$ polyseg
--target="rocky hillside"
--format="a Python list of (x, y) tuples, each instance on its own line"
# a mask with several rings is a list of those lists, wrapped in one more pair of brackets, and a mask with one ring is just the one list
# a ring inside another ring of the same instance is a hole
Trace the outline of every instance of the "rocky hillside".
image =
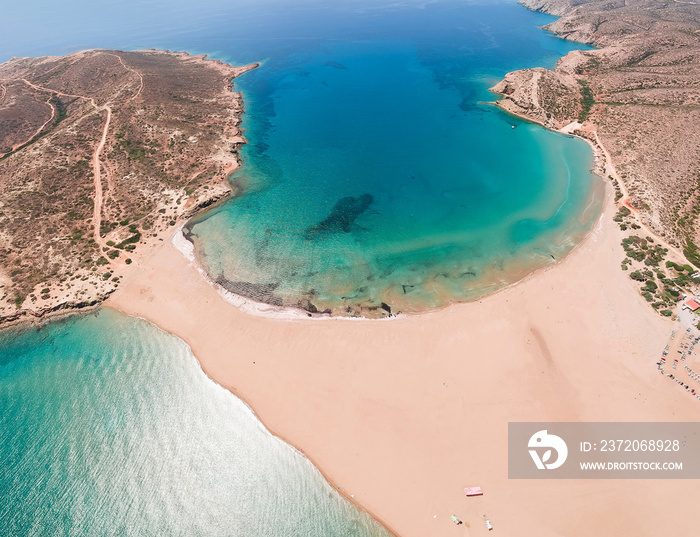
[(76, 53), (65, 57), (19, 58), (0, 65), (0, 319), (11, 320), (25, 314), (37, 315), (67, 306), (97, 303), (118, 286), (123, 268), (131, 262), (136, 250), (155, 239), (179, 219), (231, 193), (226, 177), (237, 165), (237, 148), (243, 141), (238, 128), (243, 109), (240, 95), (231, 91), (231, 79), (254, 66), (239, 68), (185, 54), (153, 51), (129, 52), (95, 50)]
[(520, 0), (524, 6), (561, 17), (545, 28), (562, 37), (595, 45), (598, 50), (572, 53), (561, 59), (555, 70), (529, 69), (508, 74), (493, 90), (505, 96), (499, 105), (554, 129), (574, 122), (579, 134), (592, 138), (596, 134), (607, 149), (629, 195), (630, 206), (639, 210), (643, 221), (671, 243), (682, 248), (690, 261), (700, 266), (700, 258), (695, 245), (700, 243), (700, 234), (696, 225), (700, 210), (700, 154), (700, 131), (697, 126), (700, 118), (700, 5), (690, 1), (634, 0)]

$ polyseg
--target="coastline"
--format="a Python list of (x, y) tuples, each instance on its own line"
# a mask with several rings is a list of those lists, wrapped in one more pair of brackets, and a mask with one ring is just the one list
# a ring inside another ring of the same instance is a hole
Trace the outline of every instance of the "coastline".
[[(507, 108), (501, 105), (503, 100), (489, 102), (483, 104), (490, 104), (507, 114), (518, 118), (529, 123), (534, 123), (547, 130), (582, 140), (591, 147), (594, 159), (593, 173), (598, 176), (604, 183), (612, 186), (611, 178), (615, 179), (622, 193), (622, 197), (614, 203), (617, 208), (625, 206), (631, 210), (638, 224), (648, 236), (652, 237), (657, 244), (661, 244), (668, 249), (670, 260), (680, 264), (686, 264), (687, 260), (681, 251), (651, 228), (640, 218), (638, 210), (629, 205), (630, 196), (625, 183), (616, 170), (608, 151), (601, 141), (595, 124), (589, 122), (588, 125), (574, 121), (560, 128), (554, 128), (537, 119)], [(580, 132), (590, 133), (595, 139), (584, 136)]]
[[(183, 334), (187, 334), (187, 329), (180, 332), (173, 332), (184, 338), (190, 345), (204, 372), (217, 383), (231, 391), (252, 409), (261, 409), (254, 413), (271, 433), (277, 436), (307, 457), (321, 472), (329, 483), (349, 500), (369, 513), (389, 530), (398, 535), (418, 535), (422, 533), (414, 529), (416, 526), (408, 524), (404, 525), (400, 517), (394, 517), (376, 516), (387, 511), (379, 500), (382, 496), (375, 493), (373, 501), (360, 500), (356, 494), (351, 495), (352, 488), (348, 488), (345, 483), (349, 481), (355, 481), (372, 480), (374, 471), (380, 471), (381, 459), (377, 460), (372, 456), (364, 459), (369, 464), (374, 463), (369, 468), (365, 468), (362, 477), (356, 480), (351, 480), (349, 476), (354, 474), (354, 470), (348, 473), (344, 457), (340, 456), (337, 449), (332, 455), (324, 454), (325, 448), (324, 442), (316, 439), (312, 432), (316, 428), (304, 422), (303, 413), (297, 415), (296, 422), (289, 411), (281, 412), (287, 419), (278, 417), (281, 410), (279, 401), (268, 401), (275, 398), (260, 393), (266, 390), (265, 385), (258, 384), (252, 389), (247, 380), (241, 381), (238, 375), (234, 373), (235, 367), (227, 368), (227, 364), (221, 363), (213, 356), (201, 357), (198, 345), (193, 346)], [(418, 318), (424, 321), (429, 322), (447, 317), (465, 317), (469, 318), (482, 317), (483, 313), (479, 315), (464, 315), (468, 311), (472, 313), (481, 308), (480, 304), (488, 302), (492, 305), (491, 311), (495, 311), (492, 304), (497, 301), (501, 306), (517, 295), (521, 296), (529, 291), (522, 289), (529, 287), (547, 288), (544, 294), (538, 293), (528, 293), (530, 297), (536, 300), (543, 298), (549, 302), (558, 295), (554, 290), (556, 286), (550, 288), (547, 280), (551, 280), (558, 275), (560, 282), (562, 273), (575, 270), (575, 265), (581, 263), (583, 257), (596, 251), (598, 242), (604, 239), (608, 241), (609, 246), (619, 246), (619, 239), (615, 245), (615, 238), (611, 243), (610, 238), (619, 234), (611, 222), (615, 207), (610, 193), (610, 189), (606, 188), (606, 199), (604, 208), (595, 225), (577, 245), (562, 259), (558, 260), (555, 264), (538, 269), (522, 279), (482, 298), (472, 302), (465, 303), (451, 304), (445, 307), (416, 315), (403, 315), (388, 325), (384, 323), (362, 323), (366, 325), (371, 325), (372, 329), (377, 329), (381, 325), (381, 331), (392, 332), (396, 326), (405, 323), (413, 323)], [(280, 308), (261, 303), (255, 303), (250, 310), (252, 301), (243, 297), (239, 297), (220, 288), (217, 293), (225, 302), (234, 304), (239, 311), (246, 313), (241, 317), (238, 312), (230, 312), (230, 319), (237, 319), (235, 325), (242, 322), (245, 326), (238, 331), (242, 334), (249, 336), (250, 325), (257, 324), (251, 320), (250, 324), (245, 322), (247, 314), (260, 315), (268, 318), (268, 322), (275, 323), (277, 329), (279, 325), (276, 321), (284, 320), (298, 328), (302, 326), (293, 319), (305, 319), (309, 316), (303, 311), (295, 308)], [(647, 324), (655, 326), (657, 339), (660, 340), (659, 334), (670, 329), (672, 323), (652, 316), (645, 310), (646, 306), (640, 299), (636, 291), (623, 277), (619, 277), (616, 282), (623, 290), (624, 300), (615, 302), (615, 305), (625, 312), (622, 318), (635, 319), (634, 313), (639, 312)], [(670, 401), (674, 404), (680, 403), (679, 408), (681, 408), (680, 416), (676, 415), (675, 411), (671, 413), (671, 404), (665, 399), (667, 395), (663, 388), (659, 389), (659, 383), (653, 381), (651, 377), (659, 378), (655, 375), (643, 372), (642, 376), (646, 382), (641, 385), (646, 388), (652, 386), (654, 390), (654, 402), (664, 410), (656, 415), (668, 420), (670, 415), (675, 415), (674, 419), (691, 419), (692, 415), (685, 399), (674, 397), (678, 394), (671, 394)], [(620, 528), (626, 526), (621, 521), (619, 516), (615, 518), (611, 517), (612, 508), (602, 507), (605, 501), (601, 500), (595, 504), (602, 513), (602, 517), (607, 521), (608, 525), (602, 524), (593, 526), (600, 535), (618, 535)], [(596, 173), (601, 176), (605, 183), (609, 182), (605, 173), (607, 166), (613, 166), (605, 156), (605, 149), (584, 136), (580, 136), (572, 132), (556, 131), (581, 138), (590, 145), (594, 153)], [(541, 525), (535, 532), (536, 525), (529, 525), (527, 530), (522, 530), (520, 517), (514, 517), (507, 523), (513, 525), (511, 529), (520, 530), (522, 535), (560, 535), (560, 532), (550, 527), (545, 527), (543, 532)], [(319, 378), (306, 366), (304, 375), (287, 373), (285, 384), (292, 379), (298, 380), (302, 376), (306, 382), (311, 376), (311, 384), (325, 393), (333, 392), (326, 387), (318, 388), (324, 384), (323, 374)], [(560, 390), (554, 399), (565, 407), (563, 411), (558, 410), (553, 412), (554, 416), (559, 420), (571, 419), (572, 413), (575, 418), (582, 417), (576, 413), (572, 405), (566, 403), (564, 392)], [(632, 490), (630, 485), (611, 484), (607, 482), (602, 485), (603, 494), (610, 502), (614, 502), (620, 492), (624, 495)], [(552, 354), (549, 348), (549, 338), (544, 338), (533, 329), (530, 331), (535, 335), (535, 339), (539, 347), (539, 352), (544, 356), (544, 361), (548, 363), (548, 368), (552, 367)], [(560, 492), (547, 494), (542, 490), (548, 487), (537, 485), (532, 487), (538, 490), (537, 500), (542, 502), (543, 496), (547, 496), (547, 505), (551, 508), (553, 503), (562, 503)], [(185, 240), (189, 246), (179, 245), (179, 253), (188, 258), (198, 273), (207, 276), (203, 269), (199, 266), (191, 251), (192, 244)], [(416, 356), (409, 344), (401, 344), (402, 351), (395, 354), (404, 356), (394, 356), (395, 361), (401, 358), (408, 358), (409, 362), (415, 363)], [(606, 260), (614, 259), (611, 264), (613, 272), (617, 269), (617, 275), (621, 276), (618, 266), (621, 253), (610, 247), (607, 251)], [(587, 483), (581, 485), (568, 483), (565, 488), (569, 491), (583, 488), (586, 492), (581, 496), (590, 496), (598, 485)], [(287, 335), (279, 340), (274, 340), (270, 343), (276, 347), (280, 347), (280, 342), (291, 341), (294, 347), (298, 346), (298, 342), (304, 340), (303, 336), (295, 339), (288, 330), (281, 330)], [(638, 535), (655, 535), (658, 530), (649, 529), (654, 525), (637, 523)], [(119, 293), (112, 300), (108, 301), (107, 306), (116, 308), (126, 313), (130, 313), (130, 308), (121, 305)], [(596, 314), (602, 313), (600, 309), (596, 312), (589, 312), (583, 315), (584, 324), (595, 322)], [(440, 511), (439, 519), (433, 519), (433, 523), (449, 523), (449, 511)], [(653, 350), (637, 345), (633, 354), (651, 355)], [(635, 383), (629, 383), (624, 387), (629, 397), (640, 386)], [(504, 403), (492, 397), (484, 401), (487, 406), (497, 406)], [(574, 357), (569, 357), (568, 360), (580, 359), (585, 362), (585, 353), (579, 348)], [(568, 527), (568, 518), (559, 516), (555, 516), (560, 527)], [(335, 327), (340, 327), (338, 331), (342, 331), (344, 326), (348, 326), (348, 323), (330, 323), (332, 333), (336, 332)], [(333, 400), (324, 397), (320, 398), (312, 398), (315, 404), (324, 404)], [(147, 315), (143, 317), (159, 326), (157, 319), (160, 315)], [(515, 357), (511, 355), (507, 359), (511, 366), (518, 367), (517, 358), (513, 361)], [(650, 419), (648, 413), (634, 413), (637, 419)], [(422, 468), (431, 468), (432, 457), (423, 461)], [(444, 336), (446, 331), (437, 329), (431, 330), (421, 327), (423, 332), (428, 331), (438, 333)], [(563, 318), (569, 322), (573, 319), (566, 317), (566, 310), (560, 310), (559, 319)], [(608, 339), (609, 346), (614, 346), (618, 334), (614, 333), (612, 338)], [(651, 493), (648, 486), (643, 486), (639, 489), (645, 489), (643, 494), (651, 498)], [(383, 381), (389, 384), (393, 380), (391, 374), (383, 376)], [(472, 519), (479, 520), (475, 512), (483, 510), (480, 504), (472, 514)], [(597, 387), (597, 383), (589, 377), (584, 380), (592, 386)], [(436, 528), (429, 524), (422, 527), (426, 531), (435, 531)], [(213, 289), (217, 287), (216, 283), (207, 278), (209, 282), (204, 282)], [(592, 371), (598, 370), (602, 365), (591, 365), (587, 370)], [(561, 371), (554, 371), (549, 370), (546, 374), (566, 375)], [(401, 442), (393, 446), (396, 450), (392, 455), (399, 453)], [(384, 420), (383, 425), (389, 428), (392, 426), (391, 420)], [(412, 465), (404, 465), (403, 469), (406, 473), (411, 471)], [(631, 310), (629, 305), (623, 306), (624, 301), (632, 301), (634, 306)], [(173, 235), (173, 246), (177, 247), (178, 240), (177, 235)], [(540, 513), (540, 521), (549, 520), (544, 513)], [(537, 419), (542, 417), (543, 410), (541, 407), (537, 413)], [(524, 492), (527, 488), (513, 484), (513, 488), (518, 488)], [(450, 440), (440, 436), (438, 443), (442, 443)], [(511, 501), (521, 501), (521, 497), (517, 495), (517, 499), (511, 495)], [(617, 530), (606, 532), (605, 527), (619, 528)], [(237, 365), (242, 366), (244, 359), (236, 359)], [(362, 405), (361, 401), (353, 397), (353, 403)], [(403, 510), (406, 515), (414, 511), (410, 508)], [(265, 352), (252, 355), (260, 357), (269, 354)], [(328, 337), (326, 343), (335, 341), (335, 337)], [(348, 428), (354, 431), (353, 426), (357, 427), (359, 423), (354, 423)], [(669, 482), (664, 482), (661, 486), (670, 488)], [(430, 503), (430, 498), (427, 494), (422, 498)], [(366, 347), (376, 352), (377, 348), (370, 345)], [(229, 323), (223, 322), (219, 324), (222, 329)], [(513, 113), (526, 120), (532, 121), (532, 119)], [(498, 487), (508, 488), (505, 483), (500, 483)], [(587, 274), (579, 266), (578, 273)], [(138, 289), (140, 284), (134, 281), (133, 285)], [(531, 503), (530, 508), (536, 510), (537, 506)], [(553, 381), (547, 384), (551, 387), (557, 383)], [(608, 418), (619, 419), (619, 417), (607, 415)], [(476, 534), (480, 534), (478, 527), (474, 527)], [(145, 292), (146, 288), (141, 287), (139, 293)], [(663, 528), (663, 523), (658, 523), (658, 529)], [(579, 289), (578, 298), (584, 298)], [(254, 347), (267, 347), (263, 344), (259, 344)], [(400, 327), (395, 331), (405, 333)], [(302, 433), (295, 432), (297, 428), (302, 429)], [(188, 256), (186, 250), (190, 247), (190, 255)], [(598, 411), (607, 412), (599, 406)], [(592, 291), (594, 287), (587, 287), (588, 291)], [(337, 320), (343, 317), (329, 317)], [(353, 323), (350, 323), (351, 330), (354, 330)], [(442, 426), (448, 420), (442, 419)], [(270, 410), (270, 405), (278, 407)], [(360, 446), (352, 444), (357, 450)], [(464, 512), (454, 509), (458, 514)], [(536, 419), (533, 417), (528, 415), (528, 419)], [(432, 491), (439, 494), (438, 490), (433, 489)], [(460, 496), (454, 491), (454, 497)], [(484, 407), (483, 402), (478, 408)], [(308, 322), (302, 324), (308, 327)], [(305, 352), (303, 358), (308, 358)], [(625, 416), (630, 419), (635, 416)], [(626, 519), (627, 524), (632, 519)], [(224, 375), (223, 370), (229, 371)], [(537, 319), (537, 315), (530, 318)], [(370, 369), (376, 373), (374, 367)], [(433, 456), (440, 456), (433, 452)], [(526, 343), (529, 347), (531, 341)], [(273, 308), (272, 312), (267, 308)], [(490, 352), (484, 350), (484, 354)], [(336, 403), (330, 403), (336, 407)], [(588, 408), (586, 412), (592, 412)], [(447, 529), (440, 525), (441, 529)], [(365, 374), (360, 377), (366, 378)], [(379, 354), (386, 356), (383, 352)], [(534, 121), (543, 126), (540, 122)], [(422, 346), (425, 348), (425, 341)], [(296, 351), (295, 356), (299, 357)], [(610, 365), (609, 360), (606, 365)], [(248, 370), (244, 373), (248, 375)], [(485, 483), (485, 479), (480, 482)], [(570, 509), (569, 514), (573, 514)], [(625, 512), (630, 515), (629, 511)], [(136, 309), (140, 309), (137, 305)]]
[[(691, 523), (664, 515), (657, 520), (634, 510), (652, 506), (659, 492), (646, 483), (557, 483), (559, 488), (543, 483), (512, 483), (503, 478), (503, 425), (506, 419), (637, 419), (694, 419), (693, 407), (682, 394), (668, 394), (652, 365), (652, 354), (672, 323), (651, 315), (630, 282), (613, 274), (619, 271), (619, 235), (611, 221), (615, 206), (607, 186), (604, 208), (593, 227), (566, 256), (482, 298), (425, 312), (392, 317), (393, 323), (359, 323), (375, 337), (369, 337), (354, 323), (301, 323), (311, 315), (301, 309), (263, 304), (224, 290), (208, 277), (180, 230), (193, 215), (181, 218), (173, 232), (144, 245), (125, 275), (123, 284), (103, 305), (142, 318), (186, 341), (206, 376), (242, 400), (271, 433), (308, 458), (335, 490), (401, 537), (448, 531), (451, 511), (467, 521), (470, 535), (486, 535), (480, 512), (491, 513), (497, 529), (525, 535), (563, 535), (577, 520), (587, 532), (613, 536), (629, 531), (650, 536), (669, 531), (693, 531)], [(459, 467), (461, 484), (482, 484), (487, 497), (468, 501), (454, 485), (456, 479), (430, 476), (430, 472), (451, 473)], [(678, 509), (691, 508), (691, 483), (657, 482), (654, 487), (679, 497)], [(593, 148), (597, 166), (611, 166), (604, 147), (572, 132), (563, 133), (584, 139)], [(601, 386), (617, 393), (598, 393), (600, 376), (613, 373), (625, 377), (619, 384), (605, 380)], [(569, 400), (571, 390), (579, 400), (604, 397), (581, 411)], [(601, 273), (587, 256), (605, 265), (603, 291), (594, 286)], [(593, 343), (577, 334), (580, 329), (593, 339), (603, 329), (603, 341)], [(615, 348), (621, 324), (625, 352)], [(523, 365), (543, 369), (544, 381)], [(561, 290), (574, 309), (557, 302)], [(314, 319), (370, 319), (315, 315)], [(262, 374), (249, 364), (268, 362)], [(611, 356), (593, 356), (592, 349), (602, 353), (609, 345)], [(456, 383), (462, 394), (444, 395)], [(395, 504), (397, 495), (410, 500), (409, 505)], [(39, 317), (42, 322), (67, 313), (58, 313)], [(597, 297), (592, 308), (585, 308), (591, 294)], [(562, 320), (567, 326), (563, 334), (556, 331)], [(642, 328), (630, 324), (637, 314)], [(530, 122), (542, 123), (504, 109)], [(498, 355), (497, 366), (486, 362)], [(102, 307), (101, 302), (79, 313)], [(413, 366), (424, 373), (405, 371)], [(431, 445), (420, 445), (428, 435)], [(602, 296), (612, 289), (613, 299)], [(355, 419), (342, 420), (346, 412)], [(448, 355), (449, 368), (441, 362)]]
[[(467, 512), (460, 486), (477, 483), (487, 492), (479, 505), (498, 526), (527, 535), (560, 535), (552, 529), (573, 516), (570, 495), (581, 489), (586, 497), (598, 486), (602, 503), (611, 502), (617, 515), (599, 505), (596, 513), (615, 527), (632, 522), (633, 513), (619, 498), (626, 498), (633, 485), (617, 482), (591, 484), (557, 482), (557, 490), (544, 483), (509, 482), (505, 477), (505, 425), (506, 421), (693, 420), (695, 403), (680, 393), (670, 393), (651, 361), (673, 325), (650, 310), (620, 269), (619, 234), (610, 217), (614, 209), (609, 192), (604, 213), (588, 236), (564, 259), (513, 286), (475, 302), (458, 304), (418, 316), (407, 316), (390, 323), (316, 323), (253, 317), (231, 307), (168, 240), (160, 245), (145, 269), (133, 275), (104, 305), (144, 318), (187, 342), (208, 376), (246, 402), (270, 431), (306, 455), (336, 489), (395, 533), (407, 537), (446, 530), (451, 512), (470, 522), (479, 518)], [(664, 517), (646, 518), (638, 535), (650, 535), (679, 522)], [(635, 490), (652, 500), (651, 485), (633, 482)], [(670, 494), (678, 490), (677, 481), (653, 483)], [(571, 399), (587, 400), (586, 405), (575, 405)], [(528, 497), (530, 485), (539, 492)], [(430, 436), (430, 444), (416, 440)], [(558, 513), (550, 524), (551, 509)]]
[[(221, 137), (226, 143), (206, 148), (202, 164), (217, 167), (197, 189), (182, 189), (181, 198), (174, 201), (177, 195), (168, 202), (159, 201), (160, 211), (153, 210), (155, 222), (139, 232), (138, 247), (135, 251), (124, 250), (114, 258), (103, 257), (105, 269), (109, 269), (111, 281), (95, 277), (95, 267), (91, 273), (82, 267), (76, 269), (72, 279), (76, 283), (65, 286), (54, 286), (50, 279), (43, 280), (40, 285), (50, 288), (50, 295), (38, 297), (30, 290), (31, 300), (23, 300), (20, 307), (0, 304), (0, 329), (24, 323), (40, 324), (67, 314), (91, 311), (99, 307), (118, 286), (118, 280), (135, 267), (163, 237), (170, 235), (171, 227), (175, 222), (185, 222), (204, 213), (234, 195), (235, 188), (228, 179), (240, 167), (239, 147), (247, 142), (240, 129), (241, 116), (245, 111), (241, 94), (234, 89), (233, 79), (261, 65), (257, 63), (240, 66), (233, 66), (203, 55), (152, 49), (125, 52), (91, 49), (77, 52), (70, 55), (76, 61), (99, 55), (116, 56), (122, 64), (141, 83), (138, 91), (118, 106), (124, 106), (141, 95), (144, 85), (144, 76), (153, 76), (149, 71), (140, 72), (126, 65), (118, 54), (159, 56), (178, 65), (194, 65), (214, 72), (215, 87), (208, 88), (207, 98), (211, 100), (215, 98), (224, 103), (223, 109), (228, 115), (228, 121), (221, 119)], [(102, 192), (102, 182), (107, 190), (106, 195), (114, 196), (112, 189), (116, 164), (99, 154), (108, 139), (113, 144), (114, 132), (108, 135), (113, 106), (116, 115), (120, 109), (110, 101), (100, 108), (93, 102), (96, 109), (108, 111), (107, 120), (100, 131), (101, 141), (91, 158), (95, 184), (90, 186), (95, 200), (92, 220), (99, 223), (91, 225), (100, 254), (107, 251), (109, 246), (124, 239), (112, 236), (108, 233), (103, 237), (98, 229), (105, 203)], [(4, 293), (7, 297), (15, 285), (13, 279), (0, 268), (0, 282), (6, 290)], [(7, 66), (27, 59), (16, 58), (2, 65)], [(51, 56), (54, 61), (68, 61), (65, 57)], [(100, 180), (100, 168), (104, 168), (105, 180)], [(195, 170), (195, 177), (201, 174), (202, 170)], [(156, 78), (155, 86), (161, 81)], [(90, 98), (78, 96), (81, 100)]]
[[(408, 317), (418, 317), (459, 305), (475, 302), (502, 292), (518, 285), (561, 263), (579, 247), (600, 223), (604, 215), (601, 211), (593, 224), (564, 256), (557, 259), (552, 263), (538, 266), (528, 270), (524, 276), (515, 278), (512, 282), (500, 285), (495, 290), (488, 292), (477, 298), (466, 300), (458, 300), (439, 307), (434, 307), (416, 312), (400, 312), (384, 317), (375, 318), (364, 316), (355, 316), (337, 315), (320, 312), (313, 313), (300, 307), (290, 306), (280, 306), (262, 302), (246, 296), (235, 293), (225, 288), (212, 278), (196, 256), (193, 243), (185, 237), (182, 231), (189, 221), (180, 222), (169, 239), (173, 246), (199, 274), (204, 281), (226, 302), (243, 313), (251, 316), (276, 320), (335, 321), (356, 321), (363, 322), (392, 321)], [(605, 191), (603, 204), (607, 203), (609, 194)]]

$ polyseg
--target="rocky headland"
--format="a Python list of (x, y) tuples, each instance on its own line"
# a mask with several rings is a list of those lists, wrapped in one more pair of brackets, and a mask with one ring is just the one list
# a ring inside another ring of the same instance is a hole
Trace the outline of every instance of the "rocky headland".
[(119, 285), (125, 270), (139, 259), (139, 253), (178, 222), (231, 195), (232, 187), (226, 179), (238, 165), (238, 147), (246, 142), (239, 129), (243, 107), (240, 94), (232, 91), (232, 79), (257, 65), (235, 67), (199, 56), (163, 51), (122, 52), (90, 49), (63, 57), (17, 58), (0, 65), (0, 324), (99, 305)]

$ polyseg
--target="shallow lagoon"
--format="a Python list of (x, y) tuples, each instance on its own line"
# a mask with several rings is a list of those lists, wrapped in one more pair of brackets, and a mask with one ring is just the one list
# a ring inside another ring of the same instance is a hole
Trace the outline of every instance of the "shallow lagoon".
[(550, 19), (509, 3), (434, 2), (421, 6), (411, 3), (346, 12), (342, 23), (329, 15), (330, 25), (275, 28), (291, 42), (293, 34), (304, 44), (267, 56), (269, 42), (247, 43), (247, 49), (260, 48), (263, 65), (235, 82), (246, 98), (245, 131), (251, 145), (243, 149), (243, 167), (233, 178), (240, 196), (195, 222), (189, 235), (210, 275), (231, 291), (278, 305), (298, 305), (313, 310), (330, 308), (339, 313), (412, 312), (485, 295), (566, 254), (588, 230), (601, 209), (601, 183), (591, 175), (591, 150), (584, 142), (547, 131), (510, 116), (483, 101), (496, 98), (488, 90), (507, 70), (528, 65), (547, 65), (576, 46), (547, 34), (536, 27)]

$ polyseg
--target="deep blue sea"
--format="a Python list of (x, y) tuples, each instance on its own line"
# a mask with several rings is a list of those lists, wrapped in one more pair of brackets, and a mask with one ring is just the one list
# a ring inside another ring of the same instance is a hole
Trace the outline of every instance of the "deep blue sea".
[[(10, 3), (0, 11), (0, 62), (15, 56), (59, 55), (86, 48), (161, 48), (201, 53), (236, 64), (261, 62), (261, 67), (234, 81), (246, 103), (244, 165), (233, 178), (239, 196), (196, 221), (190, 230), (198, 255), (212, 276), (233, 289), (275, 303), (352, 313), (386, 304), (394, 311), (416, 311), (483, 296), (566, 254), (588, 230), (600, 212), (602, 183), (590, 174), (592, 153), (584, 143), (508, 116), (485, 102), (495, 99), (488, 89), (510, 70), (535, 66), (552, 67), (560, 56), (582, 46), (556, 38), (538, 28), (553, 19), (518, 6), (514, 0), (348, 1), (337, 2), (260, 0), (142, 1), (105, 2), (36, 0)], [(185, 344), (144, 322), (106, 311), (94, 316), (60, 321), (42, 329), (0, 333), (0, 535), (163, 535), (260, 537), (273, 535), (309, 537), (386, 535), (383, 529), (336, 494), (305, 458), (267, 433), (244, 404), (205, 378)]]

